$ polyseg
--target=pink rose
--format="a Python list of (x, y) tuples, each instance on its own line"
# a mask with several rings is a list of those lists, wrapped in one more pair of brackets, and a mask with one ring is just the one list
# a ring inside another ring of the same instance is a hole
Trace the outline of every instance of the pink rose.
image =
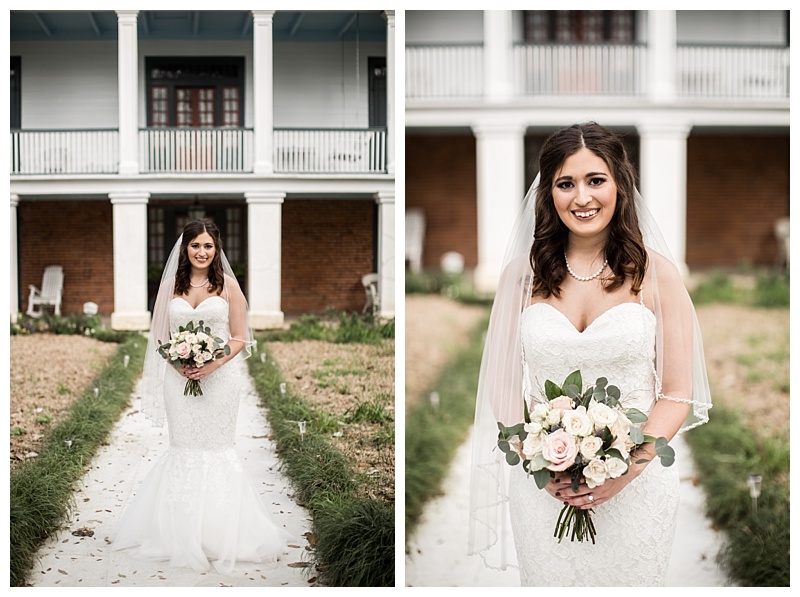
[(550, 405), (551, 409), (556, 410), (572, 410), (574, 407), (573, 399), (568, 396), (563, 395), (556, 398), (550, 401)]
[(543, 438), (542, 454), (545, 459), (551, 463), (547, 468), (553, 471), (564, 471), (574, 463), (578, 450), (575, 437), (569, 434), (562, 429), (559, 429)]
[(191, 352), (191, 346), (187, 342), (183, 342), (178, 344), (176, 348), (179, 359), (184, 359), (190, 356)]

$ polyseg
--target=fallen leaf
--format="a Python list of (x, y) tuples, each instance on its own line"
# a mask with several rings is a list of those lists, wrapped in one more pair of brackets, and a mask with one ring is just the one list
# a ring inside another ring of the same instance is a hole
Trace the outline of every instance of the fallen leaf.
[(289, 562), (288, 567), (297, 568), (302, 568), (309, 567), (311, 564), (307, 562), (293, 562), (295, 563), (290, 563)]
[(66, 571), (59, 569), (58, 568), (58, 572), (64, 575), (67, 575), (68, 573)]

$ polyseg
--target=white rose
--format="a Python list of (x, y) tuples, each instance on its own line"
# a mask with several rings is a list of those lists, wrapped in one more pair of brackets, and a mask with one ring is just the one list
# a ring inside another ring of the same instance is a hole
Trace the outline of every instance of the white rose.
[(607, 476), (606, 464), (600, 459), (592, 459), (583, 469), (583, 475), (589, 488), (593, 488), (603, 484)]
[(580, 452), (585, 459), (590, 460), (596, 457), (597, 452), (601, 449), (603, 443), (601, 438), (594, 436), (583, 437), (580, 446)]
[(574, 410), (568, 410), (563, 413), (562, 420), (562, 425), (567, 432), (576, 436), (587, 436), (591, 434), (593, 430), (593, 424), (588, 415), (585, 406), (580, 406)]
[(197, 354), (202, 351), (202, 346), (198, 344), (196, 344), (192, 346), (192, 352), (195, 354)]
[(611, 478), (616, 478), (624, 474), (628, 470), (628, 465), (622, 460), (618, 458), (613, 457), (607, 459), (606, 464), (606, 468), (608, 472), (608, 476)]
[(184, 340), (188, 343), (192, 345), (197, 343), (197, 338), (195, 334), (191, 333), (190, 333), (188, 334), (187, 334)]
[(529, 434), (523, 442), (522, 447), (522, 452), (527, 460), (531, 460), (542, 451), (542, 439), (537, 435)]
[(617, 436), (613, 443), (612, 442), (611, 448), (617, 449), (624, 459), (629, 457), (629, 450), (630, 448), (627, 444), (629, 443), (625, 440), (630, 439), (623, 436)]
[(559, 425), (561, 421), (561, 417), (562, 411), (558, 410), (550, 410), (547, 416), (546, 422), (548, 426)]
[(197, 338), (200, 342), (206, 342), (209, 338), (209, 336), (203, 332), (199, 332), (195, 334)]
[(530, 413), (532, 421), (536, 421), (541, 423), (545, 422), (550, 411), (548, 405), (540, 402), (535, 404), (535, 405), (531, 413)]
[(204, 359), (204, 361), (210, 361), (214, 358), (213, 357), (212, 353), (208, 351), (204, 351), (202, 354)]
[(592, 400), (588, 409), (588, 414), (598, 431), (606, 427), (611, 427), (617, 419), (617, 412), (613, 409), (602, 403)]
[(526, 423), (524, 426), (525, 431), (530, 435), (538, 436), (542, 432), (543, 428), (540, 422), (533, 421), (530, 423)]

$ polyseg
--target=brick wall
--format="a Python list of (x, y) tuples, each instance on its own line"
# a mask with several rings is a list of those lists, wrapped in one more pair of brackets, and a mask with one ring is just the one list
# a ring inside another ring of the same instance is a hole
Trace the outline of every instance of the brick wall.
[(717, 136), (692, 134), (688, 139), (687, 190), (687, 262), (690, 267), (702, 268), (728, 266), (737, 266), (743, 263), (772, 265), (775, 261), (778, 249), (773, 230), (775, 221), (789, 214), (789, 136)]
[(376, 207), (374, 200), (298, 200), (288, 199), (283, 203), (282, 218), (282, 237), (281, 300), (284, 313), (291, 314), (324, 311), (328, 306), (339, 310), (360, 311), (364, 305), (366, 296), (361, 281), (362, 276), (375, 270), (374, 256)]
[(84, 303), (90, 301), (98, 304), (100, 313), (109, 314), (113, 311), (113, 259), (112, 207), (109, 201), (23, 201), (18, 204), (18, 239), (20, 263), (20, 310), (23, 314), (28, 308), (29, 284), (41, 289), (43, 271), (47, 265), (61, 265), (64, 269), (64, 285), (62, 299), (62, 314), (82, 312)]
[(423, 252), (423, 268), (439, 268), (442, 255), (449, 251), (457, 251), (464, 256), (465, 267), (474, 268), (478, 262), (477, 224), (476, 145), (474, 137), (471, 133), (442, 136), (428, 135), (406, 135), (406, 158), (405, 207), (420, 207), (425, 211), (426, 231)]

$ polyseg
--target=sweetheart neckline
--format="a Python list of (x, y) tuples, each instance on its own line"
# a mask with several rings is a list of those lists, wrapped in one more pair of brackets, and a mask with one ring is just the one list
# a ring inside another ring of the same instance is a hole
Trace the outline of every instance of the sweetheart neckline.
[(634, 305), (642, 308), (654, 318), (655, 318), (655, 314), (648, 308), (644, 305), (638, 302), (628, 301), (620, 303), (609, 308), (604, 311), (588, 324), (582, 331), (577, 328), (567, 316), (554, 306), (544, 301), (540, 301), (530, 305), (523, 311), (526, 311), (538, 305), (546, 305), (562, 317), (577, 334), (582, 335), (586, 333), (596, 322), (612, 311), (613, 311), (620, 307), (627, 305)]
[(172, 301), (179, 300), (186, 304), (189, 308), (193, 310), (197, 310), (202, 304), (214, 298), (219, 298), (224, 301), (225, 299), (219, 295), (212, 295), (201, 301), (197, 306), (193, 307), (187, 300), (182, 297), (173, 297)]

